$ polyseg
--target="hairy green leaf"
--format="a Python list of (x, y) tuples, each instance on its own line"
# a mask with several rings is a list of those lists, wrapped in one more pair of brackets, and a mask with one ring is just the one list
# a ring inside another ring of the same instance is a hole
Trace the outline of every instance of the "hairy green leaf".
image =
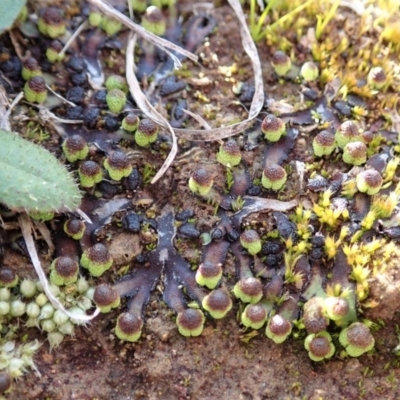
[(27, 0), (0, 0), (0, 33), (7, 29), (11, 27), (13, 23), (18, 16), (25, 4)]
[(79, 207), (81, 200), (81, 195), (77, 185), (71, 175), (65, 168), (52, 154), (43, 148), (20, 137), (16, 133), (0, 130), (0, 202), (14, 210), (22, 210), (42, 212), (73, 210)]

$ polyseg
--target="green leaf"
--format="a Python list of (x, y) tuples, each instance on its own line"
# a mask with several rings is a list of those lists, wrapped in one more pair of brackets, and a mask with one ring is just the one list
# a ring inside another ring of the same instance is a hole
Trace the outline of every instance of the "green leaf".
[(11, 132), (0, 130), (0, 202), (14, 210), (36, 211), (42, 213), (54, 211), (75, 210), (80, 206), (81, 196), (79, 189), (72, 176), (58, 160), (48, 151), (42, 147), (28, 141)]
[(16, 19), (24, 6), (25, 6), (26, 0), (0, 0), (0, 33), (7, 29), (11, 27), (13, 23)]

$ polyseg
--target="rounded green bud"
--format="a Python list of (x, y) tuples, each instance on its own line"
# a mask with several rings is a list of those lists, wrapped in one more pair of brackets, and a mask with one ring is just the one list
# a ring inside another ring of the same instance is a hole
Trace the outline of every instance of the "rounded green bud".
[(63, 35), (66, 30), (65, 21), (62, 10), (56, 7), (48, 7), (43, 9), (40, 14), (38, 20), (38, 28), (40, 32), (44, 35), (49, 37), (53, 39), (57, 38)]
[(287, 174), (284, 168), (277, 164), (271, 164), (266, 166), (264, 170), (262, 175), (262, 179), (261, 183), (264, 188), (269, 189), (276, 191), (280, 190), (284, 185), (287, 179)]
[(134, 136), (136, 144), (142, 147), (145, 147), (152, 143), (153, 143), (157, 140), (159, 129), (158, 125), (152, 120), (147, 118), (145, 118), (140, 121)]
[(109, 91), (108, 92), (106, 96), (106, 100), (108, 107), (110, 111), (116, 114), (118, 114), (122, 111), (125, 106), (126, 102), (126, 95), (122, 90), (118, 89), (113, 89)]
[(277, 142), (281, 137), (281, 136), (286, 134), (286, 129), (285, 122), (280, 118), (272, 114), (266, 116), (262, 122), (261, 126), (261, 130), (264, 135), (265, 139), (266, 139), (272, 142)]
[(48, 343), (49, 341), (50, 352), (51, 352), (53, 348), (57, 348), (62, 342), (64, 338), (64, 335), (60, 332), (56, 331), (52, 331), (48, 333), (47, 337)]
[(141, 318), (131, 313), (126, 312), (121, 314), (118, 316), (115, 331), (116, 336), (121, 340), (132, 342), (136, 342), (140, 338), (143, 325), (143, 322)]
[(329, 320), (326, 314), (325, 305), (324, 299), (319, 297), (313, 297), (304, 304), (303, 311), (303, 320), (306, 330), (310, 333), (318, 333), (326, 330), (329, 323)]
[(23, 63), (22, 65), (22, 69), (21, 74), (23, 79), (26, 81), (30, 79), (35, 76), (41, 76), (42, 74), (40, 67), (36, 59), (32, 57), (28, 57)]
[(232, 301), (229, 295), (226, 290), (222, 289), (215, 289), (206, 296), (204, 298), (202, 302), (202, 307), (215, 319), (220, 319), (224, 317), (231, 310), (232, 306)]
[(261, 239), (259, 235), (256, 230), (248, 229), (250, 230), (246, 230), (241, 234), (240, 238), (240, 242), (243, 248), (247, 250), (249, 254), (254, 255), (255, 255), (261, 251), (262, 246)]
[(154, 6), (149, 6), (146, 10), (145, 14), (143, 15), (141, 25), (147, 30), (156, 35), (161, 36), (165, 35), (166, 27), (166, 22), (164, 17), (161, 11), (158, 7)]
[(26, 306), (25, 303), (21, 300), (20, 299), (16, 299), (16, 300), (11, 301), (10, 306), (10, 315), (14, 317), (18, 317), (23, 316), (26, 310)]
[(94, 293), (95, 291), (95, 287), (89, 287), (85, 293), (84, 296), (91, 300), (93, 300)]
[(35, 302), (31, 302), (27, 304), (26, 309), (26, 314), (27, 314), (29, 318), (35, 319), (39, 317), (41, 309), (40, 309), (39, 305)]
[(0, 301), (6, 301), (10, 300), (11, 294), (10, 289), (6, 287), (2, 288), (0, 288)]
[(48, 298), (47, 297), (44, 293), (41, 293), (36, 297), (35, 302), (41, 307), (42, 307), (48, 302)]
[(98, 243), (93, 246), (85, 250), (82, 255), (80, 261), (82, 266), (88, 269), (90, 274), (95, 277), (99, 277), (107, 270), (112, 266), (113, 261), (110, 255), (106, 246), (101, 243)]
[(89, 283), (85, 278), (81, 276), (77, 281), (76, 284), (76, 288), (78, 292), (78, 293), (82, 294), (86, 292), (89, 288)]
[(339, 336), (339, 341), (346, 350), (347, 353), (352, 357), (358, 357), (367, 352), (371, 350), (374, 346), (375, 342), (374, 338), (370, 332), (369, 328), (365, 324), (358, 322), (354, 322), (348, 327), (342, 330)]
[(107, 171), (112, 179), (115, 181), (119, 181), (123, 178), (129, 176), (133, 169), (131, 164), (127, 156), (124, 152), (120, 151), (114, 151), (105, 159), (104, 163), (104, 167)]
[(222, 277), (222, 264), (220, 263), (216, 264), (212, 262), (205, 262), (200, 264), (198, 269), (197, 269), (195, 278), (197, 283), (201, 286), (205, 286), (209, 288), (209, 289), (213, 289), (217, 286), (220, 281)]
[(137, 129), (139, 125), (140, 121), (139, 117), (136, 114), (132, 113), (127, 114), (122, 121), (122, 126), (121, 124), (122, 129), (123, 129), (129, 132), (135, 132)]
[(23, 359), (19, 358), (11, 358), (9, 361), (8, 366), (7, 368), (8, 372), (12, 378), (18, 378), (22, 376), (25, 368), (25, 363)]
[(201, 196), (206, 196), (210, 191), (212, 187), (213, 183), (213, 179), (212, 174), (202, 167), (198, 167), (192, 174), (189, 180), (189, 188), (194, 194), (198, 194)]
[(96, 10), (90, 10), (88, 21), (89, 21), (90, 26), (94, 27), (98, 27), (101, 25), (103, 16), (100, 11)]
[(40, 320), (45, 319), (51, 319), (53, 316), (55, 310), (54, 306), (50, 303), (47, 303), (43, 306), (42, 306), (39, 317)]
[(58, 331), (60, 332), (64, 335), (73, 335), (74, 333), (74, 329), (75, 329), (74, 325), (71, 321), (67, 321), (67, 322), (63, 324), (58, 326)]
[(279, 344), (285, 341), (290, 334), (292, 330), (292, 326), (291, 322), (287, 320), (279, 314), (275, 314), (272, 318), (270, 318), (267, 325), (265, 334), (269, 338), (275, 342), (275, 343)]
[(250, 303), (254, 304), (259, 302), (263, 296), (263, 292), (262, 285), (260, 280), (254, 277), (247, 277), (249, 278), (242, 279), (237, 282), (233, 288), (233, 292), (236, 298), (240, 299), (243, 303)]
[(7, 301), (0, 301), (0, 316), (4, 316), (8, 314), (9, 314), (11, 307), (9, 302)]
[(12, 386), (12, 379), (9, 373), (5, 371), (1, 371), (0, 374), (0, 394), (5, 394), (3, 393), (9, 392)]
[(300, 70), (300, 76), (307, 82), (315, 81), (318, 78), (319, 74), (319, 70), (317, 66), (314, 62), (305, 62), (302, 66)]
[(357, 188), (360, 192), (366, 193), (369, 195), (374, 195), (378, 193), (382, 186), (383, 182), (382, 176), (379, 172), (374, 169), (368, 169), (357, 174), (356, 178), (356, 182)]
[(361, 140), (361, 135), (357, 124), (353, 121), (349, 120), (342, 123), (338, 129), (335, 133), (335, 138), (337, 146), (343, 149), (347, 143), (353, 142)]
[(25, 279), (21, 282), (20, 287), (20, 292), (23, 297), (27, 298), (31, 298), (35, 296), (37, 292), (37, 290), (36, 283), (30, 279)]
[(27, 81), (24, 86), (24, 94), (27, 101), (33, 103), (40, 103), (38, 104), (44, 103), (47, 97), (47, 90), (45, 81), (42, 76), (34, 76)]
[(118, 307), (120, 303), (120, 297), (116, 290), (112, 286), (108, 284), (102, 284), (97, 286), (93, 296), (93, 300), (96, 305), (102, 313), (106, 313), (110, 312), (112, 308)]
[(34, 211), (30, 211), (29, 214), (30, 217), (35, 220), (42, 221), (49, 221), (53, 219), (54, 217), (54, 212), (46, 212)]
[(93, 187), (97, 183), (101, 181), (103, 177), (102, 172), (100, 165), (96, 162), (90, 160), (88, 161), (84, 161), (79, 167), (78, 173), (80, 180), (80, 184), (82, 187), (89, 188)]
[(335, 346), (333, 345), (331, 336), (328, 332), (324, 331), (317, 334), (311, 334), (306, 337), (304, 344), (305, 348), (308, 352), (310, 359), (317, 362), (322, 360), (331, 358), (335, 351)]
[(176, 4), (176, 0), (152, 0), (152, 4), (160, 8), (165, 7), (172, 7)]
[(343, 161), (348, 164), (357, 166), (361, 165), (365, 163), (367, 159), (367, 149), (366, 145), (362, 142), (353, 142), (346, 144), (343, 150)]
[(4, 268), (0, 268), (0, 286), (3, 287), (7, 288), (11, 288), (15, 287), (18, 283), (19, 279), (15, 271), (9, 268), (3, 267)]
[(264, 324), (268, 316), (266, 310), (262, 305), (258, 304), (248, 304), (241, 315), (241, 321), (244, 326), (249, 327), (253, 329), (260, 329)]
[(113, 18), (110, 18), (104, 15), (102, 16), (101, 25), (101, 29), (103, 29), (109, 37), (116, 35), (120, 31), (122, 27), (122, 23)]
[(51, 264), (50, 269), (51, 271), (50, 276), (50, 280), (52, 284), (57, 286), (68, 285), (74, 283), (78, 279), (79, 267), (78, 263), (70, 257), (66, 256), (60, 256), (55, 259)]
[(78, 298), (78, 300), (77, 305), (82, 309), (85, 311), (89, 310), (93, 305), (91, 299), (85, 296), (82, 296)]
[(67, 235), (75, 240), (80, 240), (83, 236), (85, 232), (86, 228), (86, 227), (85, 223), (81, 220), (77, 219), (73, 218), (75, 219), (69, 219), (63, 224), (64, 231)]
[(34, 327), (38, 329), (40, 329), (40, 326), (38, 317), (33, 317), (35, 318), (30, 317), (26, 319), (25, 326), (29, 328)]
[(129, 89), (126, 80), (123, 76), (119, 75), (110, 75), (105, 82), (105, 86), (108, 92), (114, 89), (118, 89), (122, 91), (126, 94), (128, 93)]
[(290, 70), (292, 65), (290, 57), (286, 55), (283, 51), (275, 51), (275, 52), (272, 57), (271, 63), (273, 67), (276, 74), (280, 77), (285, 76)]
[[(58, 297), (60, 294), (60, 289), (59, 287), (55, 285), (50, 283), (49, 288), (50, 292), (54, 295), (52, 296)], [(39, 287), (38, 289), (40, 290)]]
[(62, 61), (62, 59), (66, 56), (62, 55), (60, 57), (59, 53), (62, 51), (63, 47), (62, 43), (58, 40), (53, 40), (50, 44), (46, 51), (46, 56), (47, 60), (51, 63), (55, 63), (58, 61)]
[(69, 317), (63, 311), (59, 310), (55, 310), (54, 314), (53, 315), (53, 320), (57, 326), (59, 326), (65, 324), (69, 319)]
[(384, 71), (381, 67), (373, 67), (369, 72), (367, 79), (368, 84), (375, 89), (381, 89), (385, 86), (388, 81), (386, 74)]
[(344, 318), (349, 312), (349, 305), (348, 301), (344, 298), (338, 297), (327, 297), (325, 300), (325, 309), (326, 313), (329, 318), (330, 319), (334, 321), (338, 321)]
[(137, 12), (141, 13), (145, 11), (146, 11), (147, 7), (147, 0), (138, 0), (134, 1), (131, 1), (132, 5), (132, 9)]
[(55, 330), (56, 329), (56, 325), (54, 321), (51, 319), (45, 319), (41, 321), (40, 324), (41, 329), (46, 332), (51, 332)]
[(312, 143), (315, 156), (320, 157), (329, 155), (334, 151), (335, 147), (335, 135), (325, 130), (323, 130), (317, 134), (313, 140), (313, 143)]
[(229, 140), (221, 144), (219, 151), (216, 157), (218, 162), (225, 166), (235, 166), (239, 164), (241, 160), (241, 154), (240, 147), (234, 139), (229, 139)]
[(203, 331), (205, 319), (204, 315), (202, 311), (198, 309), (188, 308), (183, 311), (178, 313), (176, 320), (177, 327), (180, 334), (186, 337), (193, 336), (193, 337), (201, 335)]
[[(87, 315), (85, 311), (78, 306), (72, 306), (68, 311), (74, 315), (77, 316), (85, 316)], [(76, 325), (84, 325), (87, 323), (83, 320), (78, 318), (71, 318), (70, 321), (71, 322)], [(59, 329), (61, 332), (60, 328)]]
[(84, 160), (87, 156), (89, 152), (89, 148), (87, 143), (85, 139), (80, 135), (76, 134), (66, 138), (62, 145), (62, 149), (68, 161), (72, 163), (78, 160)]

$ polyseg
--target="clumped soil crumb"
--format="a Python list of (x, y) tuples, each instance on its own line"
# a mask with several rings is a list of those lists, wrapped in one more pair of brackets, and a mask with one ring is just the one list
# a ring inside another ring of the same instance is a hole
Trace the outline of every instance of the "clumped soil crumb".
[[(263, 328), (254, 338), (249, 338), (237, 322), (238, 308), (237, 302), (227, 317), (220, 321), (208, 320), (203, 334), (196, 338), (183, 338), (177, 331), (174, 314), (163, 304), (161, 288), (157, 286), (146, 309), (146, 320), (141, 339), (135, 344), (120, 342), (113, 333), (118, 312), (102, 315), (86, 327), (77, 327), (75, 337), (66, 338), (60, 347), (50, 352), (46, 342), (38, 352), (35, 361), (41, 377), (29, 372), (15, 383), (7, 399), (96, 400), (113, 400), (146, 399), (180, 400), (239, 399), (247, 400), (270, 399), (346, 400), (359, 399), (398, 399), (400, 395), (399, 383), (400, 375), (399, 364), (393, 350), (398, 343), (395, 327), (398, 317), (381, 324), (375, 333), (376, 351), (357, 359), (343, 358), (338, 353), (330, 362), (315, 363), (310, 360), (303, 346), (303, 339), (291, 338), (279, 346), (265, 337)], [(250, 64), (239, 47), (240, 39), (238, 25), (229, 7), (225, 4), (214, 11), (219, 28), (199, 50), (209, 61), (210, 74), (215, 83), (205, 89), (211, 105), (199, 104), (199, 108), (208, 107), (210, 113), (218, 112), (218, 117), (225, 121), (246, 116), (241, 107), (233, 103), (233, 97), (226, 96), (232, 86), (224, 76), (217, 72), (219, 65), (231, 65), (235, 60), (241, 69), (250, 71)], [(195, 210), (198, 228), (205, 232), (215, 225), (216, 218), (213, 214), (213, 207), (198, 203), (188, 192), (186, 185), (192, 165), (185, 161), (179, 162), (179, 156), (177, 163), (167, 174), (165, 182), (175, 173), (180, 172), (173, 188), (161, 181), (155, 188), (147, 186), (149, 197), (169, 193), (176, 201), (177, 209), (191, 208)], [(120, 265), (128, 264), (141, 250), (138, 237), (115, 236), (110, 250)], [(199, 143), (199, 159), (214, 163), (218, 144)], [(260, 54), (267, 82), (273, 76), (269, 64), (270, 55), (264, 47), (259, 46)], [(273, 92), (276, 98), (285, 97), (292, 90), (291, 85), (271, 88), (266, 84), (266, 92)], [(392, 316), (399, 303), (399, 290), (393, 278), (393, 300), (388, 316)], [(30, 328), (29, 337), (45, 341), (45, 336)], [(26, 263), (21, 257), (13, 260), (6, 257), (5, 265), (15, 262)], [(218, 166), (216, 179), (225, 179), (222, 168)], [(181, 251), (188, 258), (194, 256), (189, 248)], [(299, 142), (295, 151), (307, 157)], [(225, 270), (234, 274), (231, 258)], [(243, 72), (242, 80), (251, 79), (251, 73)], [(375, 297), (382, 296), (377, 287)], [(378, 316), (375, 309), (373, 317), (376, 322)], [(217, 53), (219, 62), (211, 56)], [(213, 103), (218, 103), (218, 107), (212, 108)], [(29, 268), (23, 264), (25, 273)], [(382, 308), (382, 318), (386, 310)]]

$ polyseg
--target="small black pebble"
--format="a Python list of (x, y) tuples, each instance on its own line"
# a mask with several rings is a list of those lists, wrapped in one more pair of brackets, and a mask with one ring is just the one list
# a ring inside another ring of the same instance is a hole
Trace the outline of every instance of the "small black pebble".
[(347, 103), (352, 107), (358, 106), (367, 108), (367, 105), (363, 99), (356, 95), (351, 94), (347, 96)]
[(325, 190), (328, 186), (328, 182), (327, 179), (320, 175), (317, 175), (312, 178), (310, 178), (307, 184), (307, 188), (311, 191), (313, 192), (317, 192)]
[(67, 100), (77, 104), (82, 103), (85, 98), (85, 89), (79, 86), (73, 86), (75, 87), (71, 87), (67, 92), (66, 97)]
[(256, 196), (260, 195), (261, 191), (261, 187), (256, 185), (252, 185), (247, 191), (247, 194), (251, 196)]
[(96, 107), (90, 107), (85, 110), (83, 117), (84, 122), (85, 126), (91, 129), (95, 128), (96, 127), (97, 119), (100, 114), (100, 109)]
[(66, 62), (66, 68), (74, 72), (78, 72), (78, 73), (82, 72), (86, 69), (86, 65), (83, 58), (79, 57), (73, 56)]
[(223, 240), (222, 239), (225, 233), (219, 228), (217, 228), (212, 231), (211, 236), (212, 240), (217, 241)]
[(66, 110), (66, 117), (67, 119), (76, 120), (82, 119), (82, 115), (83, 111), (82, 107), (78, 106), (74, 107), (72, 106), (68, 106)]
[(318, 261), (322, 259), (324, 257), (325, 253), (324, 249), (320, 247), (316, 247), (311, 250), (309, 256), (312, 261)]
[(351, 116), (352, 112), (351, 111), (351, 107), (344, 101), (338, 101), (334, 104), (334, 108), (341, 114), (345, 116)]
[(120, 126), (120, 122), (118, 118), (108, 115), (107, 114), (104, 118), (104, 125), (105, 129), (111, 132), (118, 130)]
[(107, 181), (102, 181), (98, 184), (97, 188), (101, 193), (104, 198), (109, 199), (113, 198), (118, 192), (118, 190), (116, 186), (111, 183)]
[(280, 242), (274, 241), (269, 240), (264, 243), (263, 242), (261, 253), (264, 255), (272, 254), (276, 255), (277, 254), (282, 250), (282, 246), (278, 243)]
[(312, 237), (311, 242), (312, 246), (315, 247), (323, 247), (325, 244), (325, 237), (320, 234), (315, 235), (317, 236)]
[(271, 254), (267, 255), (264, 262), (267, 267), (272, 268), (277, 267), (280, 259), (274, 254)]
[(100, 90), (96, 92), (93, 97), (93, 101), (98, 105), (101, 106), (106, 105), (106, 99), (107, 91), (105, 90)]
[(255, 89), (254, 85), (245, 82), (242, 86), (239, 97), (239, 100), (243, 103), (250, 103), (254, 97)]
[(185, 88), (186, 84), (185, 82), (181, 80), (177, 80), (177, 79), (176, 75), (170, 75), (161, 82), (159, 91), (161, 96), (167, 96), (173, 93), (175, 93)]
[(135, 261), (140, 264), (144, 264), (147, 260), (147, 257), (146, 256), (142, 254), (138, 254), (135, 258)]
[(143, 217), (140, 215), (132, 211), (128, 211), (122, 219), (122, 224), (125, 229), (131, 232), (137, 233), (140, 231), (142, 220), (143, 222)]
[(307, 89), (302, 92), (307, 100), (310, 100), (315, 102), (318, 98), (318, 92), (316, 90), (312, 89)]
[(194, 239), (199, 237), (200, 236), (200, 232), (193, 224), (189, 223), (184, 223), (178, 227), (178, 232), (180, 235), (190, 239)]
[(83, 86), (85, 85), (87, 81), (87, 77), (86, 72), (81, 72), (79, 73), (75, 73), (70, 76), (71, 80), (72, 83), (76, 86)]
[(187, 221), (187, 219), (192, 218), (194, 215), (194, 211), (191, 209), (186, 209), (176, 214), (175, 219), (178, 221), (182, 221), (180, 222)]
[(0, 64), (0, 70), (9, 78), (19, 79), (21, 78), (20, 73), (21, 75), (22, 66), (21, 62), (17, 56), (13, 56), (4, 62)]
[(236, 230), (232, 230), (228, 232), (227, 237), (228, 241), (233, 242), (237, 241), (239, 239), (240, 235)]
[(138, 170), (136, 169), (138, 168), (133, 168), (133, 169), (130, 175), (122, 181), (122, 184), (125, 189), (130, 190), (134, 190), (139, 186), (140, 182), (140, 175)]

